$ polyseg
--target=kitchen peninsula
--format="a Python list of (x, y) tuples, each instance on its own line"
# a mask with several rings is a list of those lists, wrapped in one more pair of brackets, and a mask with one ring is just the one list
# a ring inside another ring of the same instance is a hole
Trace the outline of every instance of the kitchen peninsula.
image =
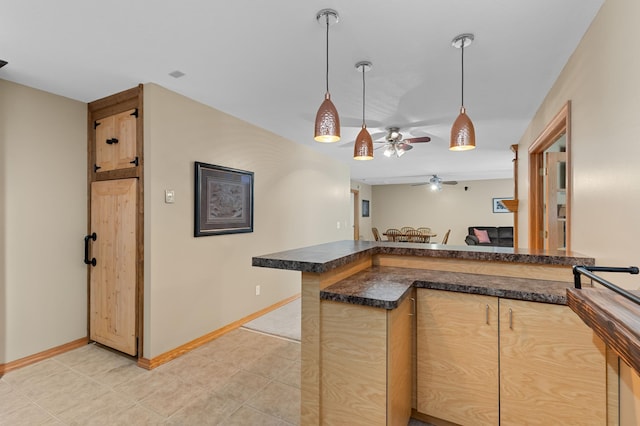
[(573, 285), (572, 265), (594, 265), (593, 258), (561, 252), (538, 252), (509, 248), (357, 241), (341, 241), (254, 257), (253, 266), (302, 271), (302, 322), (301, 425), (354, 424), (406, 425), (412, 414), (436, 424), (441, 421), (464, 424), (524, 424), (534, 419), (541, 424), (573, 423), (605, 424), (607, 415), (606, 351), (602, 342), (566, 305), (566, 289)]

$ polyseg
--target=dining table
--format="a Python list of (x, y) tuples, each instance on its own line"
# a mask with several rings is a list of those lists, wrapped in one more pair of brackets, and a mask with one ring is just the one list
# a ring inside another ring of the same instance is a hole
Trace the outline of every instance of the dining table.
[(426, 243), (430, 243), (430, 239), (438, 235), (435, 233), (420, 233), (420, 234), (401, 232), (387, 233), (387, 230), (382, 234), (387, 237), (388, 241), (399, 242), (411, 242)]

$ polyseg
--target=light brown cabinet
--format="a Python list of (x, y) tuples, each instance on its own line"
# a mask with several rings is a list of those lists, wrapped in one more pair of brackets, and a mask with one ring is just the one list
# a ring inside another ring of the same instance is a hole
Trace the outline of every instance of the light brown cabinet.
[(604, 343), (566, 306), (513, 300), (494, 297), (424, 289), (417, 289), (417, 409), (420, 413), (459, 424), (541, 424), (606, 425), (606, 358)]
[(137, 125), (138, 109), (134, 108), (126, 111), (105, 117), (94, 122), (95, 136), (95, 161), (94, 170), (99, 173), (115, 170), (131, 168), (138, 166), (138, 162), (136, 142), (137, 136)]
[(412, 387), (411, 372), (412, 300), (407, 296), (396, 309), (390, 310), (330, 301), (321, 301), (321, 391), (320, 424), (354, 424), (406, 426), (411, 416), (411, 397)]
[(144, 296), (144, 241), (143, 112), (143, 85), (88, 103), (88, 211), (89, 225), (88, 234), (85, 238), (85, 258), (89, 249), (97, 262), (88, 264), (88, 334), (90, 339), (130, 355), (141, 358), (143, 353), (142, 340), (144, 326), (142, 312)]
[(460, 424), (489, 425), (498, 425), (498, 388), (498, 299), (494, 297), (424, 289), (417, 289), (417, 411), (430, 416)]

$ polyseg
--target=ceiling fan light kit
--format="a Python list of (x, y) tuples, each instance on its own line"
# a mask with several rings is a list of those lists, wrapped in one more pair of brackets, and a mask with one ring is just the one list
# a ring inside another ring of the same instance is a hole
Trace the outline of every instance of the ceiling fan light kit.
[(330, 143), (340, 141), (340, 122), (338, 113), (330, 97), (328, 80), (329, 68), (329, 26), (338, 22), (339, 18), (337, 11), (330, 9), (322, 9), (316, 14), (316, 18), (319, 23), (326, 25), (326, 89), (325, 98), (320, 107), (316, 115), (315, 126), (314, 140), (319, 142)]
[(464, 48), (470, 45), (474, 39), (474, 35), (469, 33), (457, 35), (452, 41), (453, 47), (461, 49), (461, 104), (460, 113), (453, 125), (451, 131), (450, 146), (450, 150), (455, 151), (461, 151), (470, 150), (475, 148), (475, 130), (473, 124), (467, 114), (464, 105)]
[(365, 116), (365, 73), (369, 71), (372, 67), (372, 63), (367, 61), (362, 61), (355, 64), (357, 70), (362, 70), (363, 96), (363, 114), (362, 127), (355, 141), (354, 148), (354, 160), (373, 160), (373, 142), (371, 136), (366, 127)]

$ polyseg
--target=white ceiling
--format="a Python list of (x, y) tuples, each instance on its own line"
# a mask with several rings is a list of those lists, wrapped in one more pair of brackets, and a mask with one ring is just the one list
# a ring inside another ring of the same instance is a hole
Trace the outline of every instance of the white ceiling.
[[(513, 155), (508, 147), (517, 142), (604, 0), (397, 0), (390, 2), (359, 0), (270, 0), (187, 0), (179, 1), (157, 0), (3, 0), (0, 15), (0, 58), (10, 63), (0, 70), (0, 78), (88, 102), (146, 82), (158, 84), (345, 162), (350, 167), (353, 179), (373, 184), (418, 182), (435, 173), (447, 180), (511, 178)], [(366, 74), (366, 120), (371, 133), (380, 137), (388, 126), (399, 126), (405, 137), (430, 136), (433, 141), (416, 146), (401, 158), (385, 158), (378, 149), (374, 161), (352, 161), (352, 142), (360, 129), (362, 117), (362, 75), (354, 66), (360, 60), (372, 61), (373, 69)], [(342, 140), (335, 145), (313, 142), (313, 120), (325, 93), (325, 26), (316, 22), (316, 13), (323, 8), (337, 9), (341, 22), (330, 27), (330, 93), (342, 120)], [(448, 151), (449, 130), (460, 108), (460, 50), (451, 47), (451, 39), (466, 31), (475, 34), (475, 42), (465, 50), (465, 107), (476, 128), (477, 149), (465, 152)], [(177, 80), (167, 74), (178, 69), (186, 74)]]

